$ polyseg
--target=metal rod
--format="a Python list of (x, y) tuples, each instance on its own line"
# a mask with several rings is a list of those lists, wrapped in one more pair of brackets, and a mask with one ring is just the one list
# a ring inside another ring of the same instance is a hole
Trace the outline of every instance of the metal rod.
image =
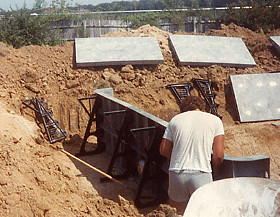
[(33, 106), (34, 104), (32, 100), (26, 100), (22, 102), (24, 105), (36, 112), (39, 113), (39, 111), (28, 104), (26, 103), (28, 102), (32, 102)]
[(114, 114), (123, 113), (127, 111), (128, 110), (115, 110), (117, 111), (112, 111), (104, 112), (104, 115), (109, 115)]
[(137, 128), (129, 130), (132, 132), (136, 132), (148, 130), (153, 130), (157, 128), (156, 126), (151, 126), (149, 127)]
[[(96, 96), (89, 96), (91, 97), (78, 98), (79, 103), (81, 104), (87, 114), (90, 116), (91, 106), (91, 99), (96, 99)], [(82, 101), (84, 100), (89, 100), (89, 105), (90, 109), (88, 110)]]

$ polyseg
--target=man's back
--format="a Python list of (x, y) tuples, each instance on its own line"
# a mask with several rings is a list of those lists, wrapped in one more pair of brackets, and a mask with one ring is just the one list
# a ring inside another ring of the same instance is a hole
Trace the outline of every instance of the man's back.
[(205, 184), (213, 181), (212, 177), (210, 161), (211, 161), (211, 150), (213, 147), (212, 163), (213, 169), (213, 173), (217, 174), (224, 157), (224, 135), (223, 124), (219, 118), (211, 114), (201, 111), (205, 111), (206, 105), (204, 100), (197, 96), (186, 96), (182, 101), (180, 105), (180, 114), (174, 117), (167, 126), (159, 149), (161, 155), (170, 159), (171, 159), (169, 169), (169, 185), (168, 190), (169, 200), (169, 204), (177, 209), (178, 214), (182, 214), (192, 193), (197, 189)]
[(217, 117), (211, 114), (205, 112), (199, 111), (187, 111), (189, 112), (184, 112), (174, 117), (170, 122), (164, 137), (169, 140), (173, 142), (173, 148), (169, 170), (173, 171), (188, 170), (196, 170), (206, 172), (211, 172), (211, 165), (210, 165), (213, 140), (215, 136), (224, 134), (223, 126), (221, 120)]

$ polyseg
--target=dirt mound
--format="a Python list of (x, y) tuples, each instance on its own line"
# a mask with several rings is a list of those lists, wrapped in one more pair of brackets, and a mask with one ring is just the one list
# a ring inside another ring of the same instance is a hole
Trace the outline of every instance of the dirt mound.
[[(193, 78), (209, 79), (217, 84), (215, 101), (220, 105), (217, 113), (223, 116), (226, 138), (226, 154), (239, 157), (263, 154), (270, 156), (271, 160), (271, 177), (280, 180), (280, 151), (278, 147), (280, 138), (280, 126), (274, 121), (239, 124), (236, 118), (237, 114), (233, 106), (233, 100), (230, 93), (229, 76), (235, 74), (264, 73), (280, 70), (280, 57), (267, 40), (270, 35), (280, 35), (280, 30), (265, 34), (261, 31), (256, 32), (231, 24), (227, 26), (222, 25), (220, 30), (210, 30), (204, 34), (209, 35), (241, 37), (257, 63), (256, 67), (243, 69), (217, 66), (199, 67), (178, 66), (174, 61), (168, 43), (168, 37), (169, 33), (148, 25), (143, 26), (136, 30), (110, 33), (103, 37), (153, 36), (157, 38), (164, 57), (164, 63), (156, 66), (97, 67), (80, 69), (75, 67), (73, 55), (74, 42), (67, 42), (59, 46), (28, 46), (17, 49), (0, 44), (0, 114), (1, 118), (0, 135), (1, 148), (0, 156), (1, 172), (0, 176), (1, 194), (0, 206), (4, 216), (14, 216), (18, 214), (26, 216), (34, 215), (61, 216), (132, 216), (141, 215), (135, 207), (125, 199), (131, 200), (131, 193), (122, 189), (109, 184), (97, 184), (99, 176), (94, 173), (86, 177), (81, 176), (81, 168), (62, 153), (51, 148), (38, 131), (38, 127), (34, 123), (34, 115), (31, 110), (23, 109), (22, 101), (36, 97), (43, 99), (54, 113), (54, 117), (69, 134), (67, 139), (69, 149), (78, 150), (88, 121), (88, 117), (76, 98), (92, 95), (95, 89), (107, 87), (113, 87), (116, 97), (121, 99), (157, 116), (168, 121), (179, 111), (175, 98), (169, 90), (165, 88), (166, 84), (189, 82)], [(152, 216), (167, 216), (174, 211), (163, 206), (147, 215)], [(106, 168), (107, 163), (102, 156), (92, 159), (95, 165)], [(113, 192), (127, 195), (126, 199), (111, 196)], [(195, 90), (191, 93), (197, 95), (199, 91)], [(7, 107), (8, 112), (1, 107)]]
[(268, 34), (264, 34), (262, 30), (255, 32), (252, 31), (243, 27), (238, 26), (232, 23), (227, 26), (221, 24), (221, 30), (209, 30), (206, 34), (219, 36), (234, 37), (240, 37), (245, 43), (250, 52), (253, 56), (257, 64), (263, 69), (267, 72), (279, 70), (279, 54), (277, 54), (275, 48), (274, 50), (268, 40), (268, 37), (274, 35), (280, 35), (280, 30), (277, 30)]
[(1, 195), (0, 206), (0, 216), (100, 216), (141, 216), (135, 207), (122, 197), (119, 204), (110, 200), (101, 198), (98, 193), (84, 177), (78, 177), (81, 173), (69, 158), (61, 152), (53, 149), (46, 142), (41, 134), (37, 125), (18, 115), (11, 111), (7, 112), (1, 104), (0, 111), (0, 119), (2, 123), (0, 127), (0, 163), (1, 167), (0, 178), (0, 191)]

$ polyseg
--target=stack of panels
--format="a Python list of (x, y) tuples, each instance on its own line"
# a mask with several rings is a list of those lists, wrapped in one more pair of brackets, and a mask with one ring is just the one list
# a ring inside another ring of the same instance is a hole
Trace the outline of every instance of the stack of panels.
[(171, 47), (180, 65), (201, 66), (219, 65), (223, 66), (234, 67), (252, 67), (256, 65), (254, 60), (241, 38), (229, 37), (206, 36), (196, 35), (169, 35), (169, 39), (171, 44)]
[(114, 65), (125, 65), (130, 64), (134, 65), (145, 64), (161, 64), (164, 60), (160, 48), (156, 39), (152, 37), (103, 37), (99, 38), (75, 38), (75, 51), (76, 63), (77, 67), (105, 66)]

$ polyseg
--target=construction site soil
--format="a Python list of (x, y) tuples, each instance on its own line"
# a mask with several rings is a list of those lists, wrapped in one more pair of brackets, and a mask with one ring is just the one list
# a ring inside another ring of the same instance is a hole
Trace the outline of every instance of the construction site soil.
[[(66, 42), (58, 46), (37, 46), (31, 45), (17, 49), (0, 43), (0, 171), (0, 216), (158, 216), (176, 216), (175, 210), (165, 204), (155, 207), (143, 209), (137, 209), (133, 204), (133, 192), (113, 182), (99, 183), (101, 175), (54, 148), (62, 147), (72, 153), (78, 153), (87, 123), (88, 117), (76, 98), (91, 96), (96, 89), (108, 87), (112, 87), (116, 97), (156, 116), (168, 121), (178, 112), (178, 105), (170, 90), (166, 89), (167, 84), (190, 82), (192, 78), (208, 79), (216, 83), (215, 100), (219, 105), (218, 112), (223, 118), (225, 133), (225, 153), (231, 156), (242, 157), (256, 155), (268, 155), (271, 160), (271, 179), (280, 180), (280, 126), (279, 121), (269, 121), (249, 123), (240, 123), (231, 92), (229, 75), (240, 74), (266, 73), (280, 70), (280, 56), (268, 41), (270, 35), (280, 35), (280, 30), (270, 32), (265, 34), (261, 31), (254, 32), (245, 28), (231, 24), (227, 26), (221, 25), (221, 30), (209, 30), (204, 35), (236, 37), (242, 38), (257, 64), (257, 67), (245, 68), (222, 67), (215, 65), (208, 67), (200, 67), (178, 66), (174, 60), (168, 42), (169, 33), (152, 26), (146, 25), (136, 30), (110, 33), (103, 37), (156, 37), (164, 57), (164, 63), (156, 66), (139, 66), (76, 68), (74, 62), (73, 54), (74, 42)], [(54, 119), (58, 120), (62, 129), (67, 130), (68, 136), (64, 142), (50, 144), (43, 133), (44, 129), (36, 124), (33, 110), (23, 108), (22, 101), (35, 97), (43, 99), (54, 114)], [(98, 155), (80, 158), (105, 172), (110, 159), (102, 153)], [(198, 95), (196, 88), (191, 94)], [(92, 138), (91, 143), (96, 143), (96, 139)]]

